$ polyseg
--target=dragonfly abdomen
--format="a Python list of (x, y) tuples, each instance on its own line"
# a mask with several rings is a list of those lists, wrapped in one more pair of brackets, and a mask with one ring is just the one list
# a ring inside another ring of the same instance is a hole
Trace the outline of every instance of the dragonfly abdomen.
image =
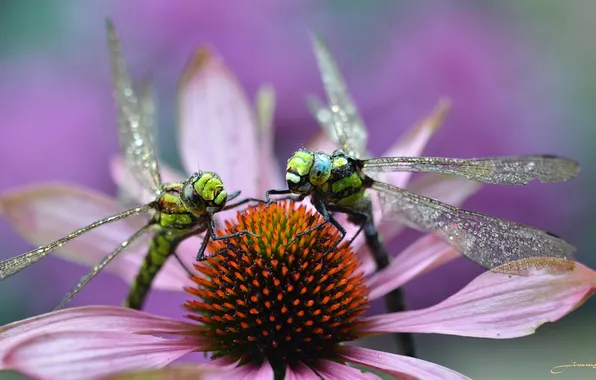
[(165, 232), (157, 232), (152, 239), (148, 252), (140, 268), (137, 276), (131, 285), (128, 296), (124, 304), (125, 307), (140, 310), (143, 305), (152, 283), (157, 274), (169, 257), (175, 250), (181, 239)]
[(163, 193), (157, 202), (159, 210), (153, 217), (155, 232), (150, 244), (148, 252), (131, 287), (124, 306), (135, 309), (140, 309), (144, 303), (154, 278), (181, 241), (189, 236), (205, 230), (207, 214), (198, 217), (187, 211), (180, 197), (182, 185), (178, 183), (164, 184)]

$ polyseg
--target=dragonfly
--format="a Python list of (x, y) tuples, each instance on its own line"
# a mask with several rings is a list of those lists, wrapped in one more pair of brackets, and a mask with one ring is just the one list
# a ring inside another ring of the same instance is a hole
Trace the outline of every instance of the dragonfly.
[[(340, 237), (334, 244), (335, 248), (346, 236), (346, 231), (330, 212), (346, 213), (349, 221), (359, 226), (378, 264), (386, 265), (389, 259), (374, 225), (371, 199), (367, 190), (373, 190), (378, 194), (385, 219), (402, 221), (409, 227), (434, 235), (453, 247), (468, 258), (490, 270), (522, 259), (550, 258), (572, 260), (575, 249), (572, 245), (555, 235), (530, 226), (451, 206), (433, 198), (423, 196), (375, 179), (375, 173), (396, 172), (436, 173), (456, 176), (488, 184), (525, 185), (534, 180), (545, 183), (565, 181), (575, 177), (579, 171), (578, 163), (569, 159), (552, 155), (534, 155), (469, 159), (430, 157), (389, 157), (362, 159), (366, 152), (367, 131), (329, 49), (320, 37), (312, 34), (315, 55), (328, 101), (327, 107), (311, 99), (309, 107), (322, 127), (339, 145), (339, 149), (330, 154), (302, 149), (295, 152), (287, 162), (286, 173), (287, 189), (271, 189), (265, 194), (269, 202), (271, 194), (297, 196), (300, 201), (309, 196), (314, 207), (323, 217), (324, 221), (301, 234), (307, 234), (329, 222), (340, 232)], [(510, 266), (512, 272), (525, 273), (527, 268)]]
[(75, 296), (108, 264), (136, 240), (146, 233), (152, 233), (149, 249), (136, 278), (133, 282), (124, 305), (134, 309), (141, 309), (155, 277), (168, 258), (173, 255), (184, 265), (175, 253), (178, 244), (185, 239), (205, 232), (196, 260), (203, 260), (209, 240), (221, 240), (255, 234), (248, 231), (239, 231), (233, 234), (216, 236), (213, 216), (218, 212), (236, 207), (256, 199), (248, 198), (227, 204), (241, 193), (228, 194), (220, 177), (215, 172), (197, 171), (182, 182), (162, 183), (152, 135), (155, 118), (155, 107), (150, 86), (145, 84), (136, 95), (114, 26), (109, 19), (106, 23), (114, 89), (115, 102), (117, 106), (120, 144), (128, 171), (141, 186), (156, 198), (151, 202), (133, 207), (118, 214), (109, 216), (77, 230), (51, 243), (20, 255), (0, 262), (0, 280), (11, 276), (42, 259), (71, 240), (100, 226), (139, 214), (151, 214), (147, 223), (110, 253), (87, 274), (80, 281), (56, 308), (61, 309)]

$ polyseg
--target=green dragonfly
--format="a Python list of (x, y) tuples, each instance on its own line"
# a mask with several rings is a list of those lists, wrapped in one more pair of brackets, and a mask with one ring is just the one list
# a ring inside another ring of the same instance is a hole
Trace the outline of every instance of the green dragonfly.
[(138, 214), (152, 213), (146, 225), (123, 242), (91, 270), (74, 288), (56, 308), (61, 310), (96, 275), (119, 254), (143, 234), (151, 232), (153, 234), (147, 254), (125, 302), (125, 306), (139, 310), (143, 305), (153, 280), (168, 258), (173, 255), (182, 263), (175, 253), (178, 244), (186, 238), (206, 232), (196, 260), (202, 260), (209, 240), (221, 240), (254, 233), (244, 231), (222, 236), (216, 236), (213, 215), (218, 212), (232, 208), (251, 201), (260, 201), (252, 198), (247, 198), (232, 204), (226, 203), (238, 196), (239, 192), (228, 194), (219, 176), (214, 172), (198, 171), (181, 183), (162, 183), (157, 159), (153, 144), (152, 130), (155, 120), (155, 109), (152, 92), (149, 86), (144, 86), (136, 95), (113, 24), (108, 19), (107, 24), (108, 43), (114, 83), (114, 96), (117, 105), (120, 143), (128, 171), (141, 186), (155, 196), (154, 200), (146, 204), (134, 207), (115, 215), (109, 216), (77, 230), (56, 241), (15, 257), (0, 262), (0, 279), (6, 278), (33, 264), (73, 239), (97, 227)]
[(489, 184), (524, 185), (535, 179), (545, 182), (558, 182), (573, 178), (579, 171), (578, 163), (565, 158), (549, 155), (541, 155), (467, 159), (422, 157), (391, 157), (363, 159), (367, 140), (367, 132), (347, 89), (338, 67), (325, 43), (317, 36), (313, 36), (314, 50), (329, 104), (325, 106), (312, 101), (308, 104), (323, 128), (341, 147), (331, 154), (300, 149), (288, 160), (286, 171), (287, 189), (267, 191), (267, 200), (271, 201), (270, 194), (297, 195), (300, 201), (310, 195), (312, 204), (322, 215), (325, 221), (302, 234), (308, 233), (329, 222), (341, 232), (335, 247), (344, 239), (346, 231), (330, 212), (347, 213), (349, 221), (358, 225), (365, 235), (367, 243), (380, 267), (389, 263), (389, 258), (374, 225), (371, 199), (367, 193), (368, 189), (375, 190), (379, 196), (385, 216), (390, 219), (396, 219), (413, 228), (435, 235), (470, 259), (486, 268), (490, 269), (518, 260), (544, 257), (566, 259), (571, 259), (575, 248), (559, 237), (533, 227), (458, 208), (377, 180), (367, 173), (394, 172), (420, 172), (453, 175)]

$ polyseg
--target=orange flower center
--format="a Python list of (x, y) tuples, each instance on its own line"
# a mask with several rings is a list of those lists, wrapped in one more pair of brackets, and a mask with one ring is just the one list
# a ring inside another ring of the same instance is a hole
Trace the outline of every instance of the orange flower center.
[(213, 352), (213, 358), (225, 356), (242, 362), (261, 363), (266, 359), (276, 369), (298, 362), (309, 363), (323, 358), (334, 359), (340, 343), (358, 338), (359, 317), (366, 311), (368, 291), (361, 274), (357, 272), (359, 263), (353, 251), (344, 244), (339, 248), (327, 252), (339, 236), (335, 228), (329, 224), (301, 237), (295, 236), (322, 222), (322, 217), (301, 206), (297, 208), (293, 202), (286, 201), (267, 205), (261, 205), (239, 212), (235, 225), (226, 221), (226, 228), (219, 234), (229, 234), (246, 229), (261, 237), (246, 236), (211, 243), (210, 248), (213, 253), (208, 260), (195, 265), (200, 273), (193, 278), (196, 286), (185, 290), (199, 299), (186, 302), (185, 308), (192, 312), (188, 317), (201, 323), (199, 334), (209, 340), (205, 351)]

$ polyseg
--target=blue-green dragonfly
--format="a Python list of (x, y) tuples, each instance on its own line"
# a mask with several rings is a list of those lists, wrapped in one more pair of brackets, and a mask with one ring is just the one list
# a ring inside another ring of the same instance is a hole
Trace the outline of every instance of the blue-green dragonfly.
[(325, 219), (312, 230), (326, 223), (334, 225), (342, 236), (334, 245), (338, 245), (345, 236), (346, 231), (330, 212), (340, 212), (348, 215), (348, 220), (360, 226), (379, 268), (387, 267), (389, 256), (374, 225), (371, 199), (366, 190), (377, 190), (386, 218), (398, 220), (413, 228), (433, 234), (478, 264), (490, 269), (518, 260), (543, 257), (571, 259), (576, 248), (559, 237), (533, 227), (462, 209), (438, 201), (374, 179), (366, 173), (391, 172), (418, 172), (448, 174), (490, 184), (525, 185), (536, 179), (542, 182), (558, 182), (574, 178), (580, 169), (576, 161), (552, 155), (540, 155), (466, 159), (427, 157), (390, 157), (362, 159), (366, 153), (367, 131), (330, 51), (320, 37), (313, 35), (314, 51), (329, 105), (309, 101), (309, 107), (327, 134), (338, 143), (340, 148), (331, 154), (301, 149), (294, 153), (287, 163), (286, 172), (287, 189), (267, 191), (267, 200), (272, 194), (297, 195), (299, 200), (310, 196), (312, 203)]

